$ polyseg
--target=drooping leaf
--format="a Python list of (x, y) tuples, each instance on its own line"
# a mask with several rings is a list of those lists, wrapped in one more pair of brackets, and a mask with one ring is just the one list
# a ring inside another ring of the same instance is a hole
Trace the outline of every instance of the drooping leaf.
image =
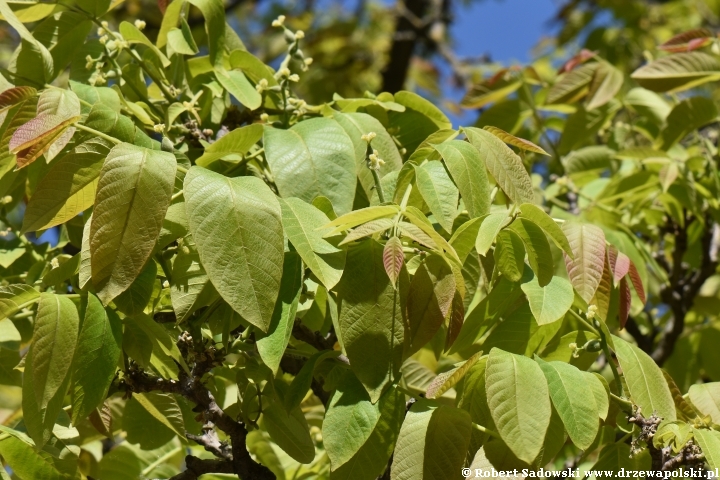
[(641, 408), (644, 415), (650, 415), (654, 412), (665, 420), (676, 420), (676, 414), (674, 402), (669, 388), (660, 369), (651, 357), (634, 345), (627, 342), (618, 337), (613, 336), (614, 349), (628, 387), (631, 399)]
[(399, 435), (391, 469), (391, 480), (422, 480), (461, 479), (461, 468), (464, 461), (471, 434), (471, 422), (469, 414), (463, 410), (444, 405), (436, 406), (429, 401), (421, 400), (413, 404), (405, 418)]
[(609, 400), (608, 396), (609, 390), (607, 382), (603, 377), (596, 373), (592, 373), (584, 371), (581, 371), (586, 383), (593, 394), (595, 401), (595, 405), (599, 418), (603, 420), (606, 420), (609, 410)]
[(27, 86), (22, 86), (18, 87), (13, 87), (0, 93), (0, 113), (7, 111), (12, 107), (36, 95), (37, 91), (35, 88)]
[(146, 265), (130, 286), (113, 300), (113, 302), (119, 311), (129, 316), (140, 314), (144, 311), (152, 296), (157, 274), (157, 266), (155, 262), (151, 260)]
[(218, 294), (201, 263), (193, 237), (189, 235), (184, 238), (176, 258), (173, 263), (172, 278), (171, 300), (178, 322), (182, 322), (198, 309), (213, 302), (217, 298)]
[(323, 237), (322, 227), (328, 223), (327, 216), (317, 208), (297, 198), (288, 198), (280, 200), (284, 232), (303, 260), (305, 264), (328, 290), (333, 288), (341, 278), (345, 261), (345, 252), (329, 243)]
[(520, 237), (525, 247), (527, 254), (528, 262), (538, 280), (539, 285), (543, 287), (549, 283), (553, 277), (554, 271), (554, 267), (552, 253), (550, 245), (544, 232), (537, 224), (525, 218), (521, 218), (512, 222), (509, 227), (512, 231)]
[(701, 52), (684, 52), (662, 57), (639, 68), (630, 76), (643, 87), (656, 92), (674, 92), (684, 90), (711, 81), (720, 80), (720, 62), (714, 56)]
[(85, 418), (103, 403), (114, 375), (121, 352), (122, 342), (122, 332), (121, 321), (112, 310), (106, 310), (94, 294), (88, 294), (85, 308), (84, 317), (78, 340), (78, 347), (73, 361), (72, 382), (72, 411), (73, 425)]
[(40, 409), (44, 409), (59, 390), (69, 373), (78, 338), (79, 319), (77, 310), (73, 302), (65, 296), (43, 293), (40, 297), (33, 333), (33, 342), (31, 348), (33, 363), (33, 369), (28, 372), (33, 380), (36, 401)]
[(674, 52), (674, 53), (694, 50), (708, 45), (714, 36), (713, 32), (704, 28), (698, 28), (686, 31), (673, 36), (662, 44), (657, 47), (660, 49), (669, 52)]
[(567, 103), (572, 103), (586, 94), (595, 73), (600, 64), (596, 62), (584, 64), (570, 71), (563, 74), (559, 79), (551, 88), (547, 95), (546, 101), (548, 104)]
[(693, 435), (705, 456), (705, 459), (711, 470), (714, 470), (720, 468), (720, 435), (717, 431), (695, 428), (693, 430)]
[(707, 98), (697, 96), (686, 99), (675, 105), (667, 117), (665, 126), (661, 132), (657, 145), (663, 150), (667, 150), (684, 138), (687, 134), (717, 120), (718, 112), (717, 107), (713, 101)]
[(133, 395), (133, 399), (139, 403), (151, 416), (179, 436), (184, 437), (185, 433), (185, 429), (183, 421), (183, 415), (176, 399), (172, 394), (156, 392), (147, 392)]
[(477, 237), (475, 241), (475, 248), (480, 255), (485, 255), (492, 245), (505, 223), (508, 217), (507, 212), (502, 212), (500, 213), (493, 213), (485, 217), (481, 221)]
[(605, 236), (603, 230), (596, 226), (568, 221), (564, 223), (562, 229), (567, 238), (573, 253), (573, 259), (566, 252), (564, 256), (569, 278), (573, 286), (578, 293), (586, 302), (590, 302), (593, 297), (602, 277), (605, 260)]
[(318, 352), (308, 359), (293, 380), (285, 392), (284, 397), (284, 404), (286, 411), (291, 412), (300, 406), (307, 393), (311, 386), (316, 366), (322, 363), (325, 359), (338, 357), (341, 352), (334, 350), (327, 350)]
[(532, 313), (539, 325), (545, 325), (562, 319), (573, 304), (574, 296), (572, 285), (564, 278), (557, 276), (553, 276), (550, 282), (544, 286), (540, 286), (535, 275), (531, 280), (521, 285), (522, 290), (527, 296)]
[(116, 146), (110, 151), (100, 173), (90, 232), (92, 279), (99, 298), (106, 304), (129, 287), (143, 268), (152, 251), (161, 229), (162, 222), (170, 202), (176, 167), (176, 158), (171, 154), (123, 143)]
[(478, 352), (465, 361), (460, 365), (452, 369), (442, 373), (435, 377), (428, 387), (426, 393), (426, 397), (431, 399), (438, 398), (448, 390), (456, 385), (480, 359), (482, 356), (482, 352)]
[(279, 402), (274, 402), (268, 407), (263, 409), (262, 423), (272, 439), (282, 449), (291, 457), (298, 462), (306, 464), (312, 462), (315, 456), (315, 450), (313, 442), (310, 436), (309, 428), (306, 420), (301, 410), (298, 408), (288, 414)]
[(402, 243), (398, 237), (392, 236), (386, 243), (383, 250), (383, 261), (385, 270), (393, 285), (395, 286), (404, 264), (404, 255)]
[(626, 279), (624, 278), (620, 281), (619, 288), (620, 292), (619, 307), (619, 318), (620, 328), (624, 328), (628, 318), (631, 306), (631, 296), (629, 287)]
[(547, 379), (550, 397), (573, 443), (581, 450), (586, 450), (594, 441), (599, 429), (599, 417), (592, 390), (582, 387), (585, 381), (582, 372), (574, 366), (558, 361), (546, 362), (539, 358), (536, 359)]
[(511, 281), (516, 282), (522, 278), (525, 267), (524, 259), (525, 257), (525, 250), (524, 245), (519, 235), (510, 229), (500, 230), (496, 238), (496, 245), (494, 253), (495, 263), (499, 271)]
[(282, 273), (283, 253), (283, 241), (280, 206), (277, 199), (262, 181), (254, 177), (228, 178), (200, 167), (192, 167), (185, 178), (184, 188), (189, 225), (197, 246), (201, 261), (218, 293), (246, 320), (264, 331), (268, 329), (278, 295)]
[(434, 147), (441, 155), (457, 186), (467, 209), (471, 217), (478, 217), (489, 213), (490, 203), (490, 186), (487, 176), (487, 171), (483, 164), (478, 150), (467, 142), (455, 140), (451, 140), (440, 144)]
[(359, 225), (379, 219), (387, 218), (396, 215), (399, 211), (398, 205), (382, 205), (363, 208), (347, 213), (333, 220), (322, 228), (332, 229), (324, 236), (331, 236), (343, 231), (348, 230)]
[(540, 367), (529, 358), (506, 352), (493, 347), (488, 358), (485, 375), (488, 404), (493, 420), (502, 439), (519, 459), (529, 464), (535, 459), (541, 450), (547, 429), (550, 423), (551, 407), (547, 382)]
[(520, 205), (519, 209), (522, 217), (526, 218), (540, 227), (551, 239), (559, 248), (569, 255), (573, 255), (572, 249), (564, 232), (550, 216), (539, 207), (533, 204), (527, 203)]
[(459, 193), (457, 188), (448, 174), (441, 162), (430, 161), (415, 169), (416, 179), (416, 185), (421, 194), (437, 221), (447, 232), (451, 232), (454, 218), (457, 216), (457, 205), (459, 197)]
[(339, 124), (331, 119), (323, 118), (316, 118), (295, 124), (289, 131), (266, 127), (263, 141), (267, 160), (273, 175), (274, 180), (282, 197), (297, 197), (309, 203), (316, 197), (321, 195), (329, 198), (339, 215), (351, 211), (356, 187), (356, 172), (354, 149), (352, 142)]
[(520, 158), (503, 142), (490, 132), (476, 128), (465, 128), (464, 131), (468, 139), (479, 151), (488, 170), (499, 186), (514, 203), (534, 203), (534, 193), (531, 180)]
[(592, 110), (608, 103), (619, 91), (622, 86), (624, 77), (622, 72), (608, 62), (600, 62), (593, 76), (586, 101), (586, 106), (587, 110)]
[(22, 309), (28, 307), (38, 301), (41, 294), (36, 289), (29, 285), (21, 284), (17, 284), (4, 287), (0, 287), (0, 319), (3, 320), (13, 315)]
[(376, 402), (392, 380), (398, 376), (402, 360), (404, 337), (404, 316), (407, 278), (404, 269), (399, 280), (399, 288), (394, 289), (384, 269), (382, 257), (383, 246), (373, 240), (366, 240), (348, 251), (345, 272), (337, 288), (338, 293), (340, 338), (350, 361), (352, 370), (363, 384), (370, 395), (371, 401)]
[(250, 110), (254, 110), (260, 107), (262, 103), (262, 97), (250, 82), (242, 71), (238, 70), (227, 70), (220, 65), (215, 65), (215, 71), (216, 77), (219, 83), (234, 97), (243, 105)]

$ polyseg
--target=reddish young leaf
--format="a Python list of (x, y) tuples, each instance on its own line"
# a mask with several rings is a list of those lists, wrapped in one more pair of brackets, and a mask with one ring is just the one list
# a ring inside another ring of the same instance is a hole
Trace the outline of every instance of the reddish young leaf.
[(595, 53), (586, 49), (582, 49), (581, 51), (572, 57), (562, 65), (557, 74), (568, 72), (572, 70), (579, 65), (592, 58), (596, 55)]
[(629, 286), (625, 277), (620, 281), (620, 294), (619, 317), (619, 321), (621, 329), (625, 327), (629, 313), (631, 305), (631, 296)]
[(595, 304), (598, 308), (597, 315), (604, 321), (606, 321), (608, 316), (612, 289), (612, 284), (613, 278), (612, 271), (607, 257), (605, 260), (603, 272), (601, 279), (591, 304)]
[(158, 7), (162, 14), (164, 15), (169, 4), (169, 0), (158, 0)]
[(646, 302), (646, 296), (644, 288), (638, 271), (634, 263), (631, 260), (630, 263), (628, 275), (637, 294), (641, 301), (645, 304)]
[(626, 255), (618, 251), (617, 248), (611, 245), (607, 249), (607, 255), (613, 278), (615, 284), (618, 284), (623, 277), (628, 273), (631, 261)]
[(386, 243), (383, 250), (383, 261), (385, 270), (390, 280), (394, 287), (396, 286), (396, 282), (404, 263), (404, 256), (402, 243), (398, 237), (393, 236)]
[(703, 28), (699, 28), (684, 32), (674, 36), (670, 39), (659, 46), (658, 48), (665, 51), (674, 53), (679, 52), (685, 52), (695, 50), (703, 47), (709, 44), (712, 40), (713, 34), (710, 30)]
[(456, 291), (453, 298), (451, 315), (449, 317), (445, 346), (445, 351), (448, 351), (453, 344), (461, 330), (464, 320), (465, 313), (463, 300), (460, 294)]
[(52, 149), (58, 151), (52, 152), (55, 154), (65, 146), (69, 141), (72, 135), (68, 136), (65, 134), (71, 130), (74, 134), (74, 127), (69, 129), (63, 128), (57, 128), (40, 137), (37, 142), (24, 149), (17, 152), (16, 163), (16, 169), (21, 169), (28, 165), (45, 153)]
[(49, 114), (41, 114), (31, 120), (17, 129), (14, 133), (10, 141), (9, 146), (11, 153), (17, 153), (28, 149), (34, 145), (50, 137), (59, 137), (65, 127), (78, 120), (75, 117), (66, 119), (57, 115)]
[(0, 95), (0, 113), (3, 112), (25, 100), (36, 95), (37, 93), (36, 89), (32, 87), (22, 86), (20, 87), (14, 87), (4, 91)]
[(567, 238), (574, 256), (572, 260), (565, 252), (564, 257), (570, 281), (577, 292), (586, 302), (590, 302), (593, 297), (602, 277), (605, 260), (605, 236), (603, 230), (596, 226), (574, 222), (564, 222), (562, 229)]

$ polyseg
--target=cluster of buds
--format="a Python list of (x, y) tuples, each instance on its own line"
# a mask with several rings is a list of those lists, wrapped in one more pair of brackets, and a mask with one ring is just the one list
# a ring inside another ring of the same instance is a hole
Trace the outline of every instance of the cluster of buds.
[(371, 147), (371, 142), (376, 136), (376, 132), (371, 132), (362, 135), (361, 138), (363, 141), (367, 142), (367, 167), (371, 170), (378, 171), (385, 163), (385, 161), (379, 157), (379, 152)]
[(299, 82), (300, 78), (298, 74), (292, 74), (289, 68), (285, 67), (281, 67), (283, 68), (279, 69), (275, 76), (280, 81)]
[(586, 314), (587, 320), (591, 321), (596, 317), (598, 310), (598, 306), (594, 304), (590, 304), (588, 308)]
[(161, 123), (153, 126), (153, 130), (157, 133), (163, 133), (165, 130), (166, 129), (166, 125)]
[(299, 41), (305, 38), (305, 34), (303, 30), (292, 31), (285, 26), (286, 17), (284, 15), (280, 15), (277, 19), (272, 22), (272, 26), (278, 28), (282, 28), (283, 30), (285, 40), (288, 45), (288, 51), (289, 55), (287, 61), (291, 58), (297, 60), (300, 64), (302, 71), (307, 71), (308, 67), (312, 64), (313, 59), (310, 57), (305, 57), (303, 52), (299, 47)]
[(306, 114), (308, 110), (307, 108), (308, 106), (304, 100), (291, 97), (288, 99), (289, 107), (290, 109), (291, 107), (295, 116), (300, 117)]

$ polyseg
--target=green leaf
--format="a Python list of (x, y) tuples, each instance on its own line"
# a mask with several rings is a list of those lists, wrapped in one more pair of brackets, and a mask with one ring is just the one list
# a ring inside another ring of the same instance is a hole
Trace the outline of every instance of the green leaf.
[(384, 269), (382, 256), (383, 246), (373, 240), (365, 240), (355, 247), (350, 248), (347, 256), (345, 272), (337, 287), (339, 312), (339, 336), (349, 359), (353, 371), (369, 393), (372, 402), (376, 402), (387, 387), (399, 374), (402, 359), (404, 338), (404, 318), (407, 274), (402, 272), (399, 281), (400, 287), (396, 290), (390, 281)]
[(371, 436), (381, 415), (380, 408), (382, 402), (372, 403), (363, 385), (352, 375), (346, 375), (345, 379), (332, 396), (322, 424), (323, 442), (331, 463), (333, 471), (348, 462)]
[(586, 110), (592, 110), (608, 103), (619, 91), (623, 84), (624, 77), (623, 73), (608, 62), (601, 62), (594, 73), (586, 101)]
[(466, 411), (445, 405), (437, 406), (426, 400), (420, 400), (413, 405), (407, 414), (399, 435), (391, 469), (391, 480), (444, 480), (461, 478), (461, 469), (465, 460), (472, 430), (470, 416)]
[(520, 285), (527, 297), (532, 313), (539, 325), (545, 325), (556, 321), (562, 319), (572, 305), (574, 300), (573, 288), (570, 282), (564, 278), (557, 276), (553, 276), (550, 282), (544, 286), (540, 286), (535, 275), (531, 280)]
[(154, 260), (150, 260), (145, 267), (126, 290), (115, 298), (113, 302), (119, 311), (129, 316), (136, 315), (142, 313), (149, 302), (152, 296), (157, 274), (157, 266)]
[(539, 226), (551, 239), (556, 245), (566, 253), (571, 256), (573, 255), (572, 250), (566, 236), (563, 231), (549, 215), (539, 207), (533, 204), (526, 203), (519, 206), (521, 216), (529, 220)]
[(389, 128), (397, 130), (394, 135), (400, 145), (404, 146), (409, 152), (413, 152), (430, 134), (442, 129), (452, 129), (452, 124), (445, 114), (432, 103), (415, 93), (407, 91), (401, 91), (394, 94), (394, 101), (406, 108), (404, 112), (390, 111), (388, 115), (390, 122)]
[(234, 97), (249, 110), (254, 110), (260, 107), (262, 103), (262, 96), (248, 80), (242, 71), (238, 70), (227, 70), (221, 65), (215, 65), (215, 71), (216, 77), (219, 83)]
[(714, 383), (697, 384), (690, 386), (688, 393), (691, 403), (704, 415), (710, 415), (714, 423), (720, 424), (720, 382), (712, 382)]
[(302, 290), (303, 266), (299, 255), (295, 252), (287, 252), (284, 257), (283, 270), (278, 298), (273, 311), (267, 334), (260, 331), (255, 332), (258, 351), (264, 363), (276, 374), (283, 355), (290, 339), (300, 297)]
[(592, 445), (599, 430), (599, 417), (595, 402), (593, 391), (585, 387), (585, 379), (582, 372), (575, 367), (563, 362), (546, 362), (539, 358), (536, 359), (547, 380), (550, 397), (554, 406), (563, 422), (572, 442), (581, 450), (586, 450)]
[(298, 408), (288, 414), (278, 401), (263, 409), (262, 423), (273, 441), (291, 457), (299, 463), (307, 464), (312, 462), (315, 456), (315, 448), (311, 438), (307, 422), (301, 410)]
[(53, 60), (52, 56), (46, 47), (36, 39), (17, 17), (9, 6), (5, 0), (0, 3), (0, 13), (7, 23), (16, 31), (23, 41), (31, 47), (33, 52), (41, 58), (43, 70), (42, 77), (37, 78), (40, 83), (52, 81), (54, 70)]
[(67, 11), (61, 11), (46, 18), (33, 28), (33, 34), (39, 41), (47, 46), (53, 58), (53, 69), (56, 74), (62, 72), (70, 63), (73, 58), (77, 56), (93, 26), (92, 21), (84, 15), (77, 12)]
[[(395, 445), (405, 414), (405, 395), (395, 388), (390, 388), (378, 401), (380, 416), (372, 432), (365, 442), (353, 456), (348, 461), (337, 469), (331, 461), (331, 470), (330, 480), (363, 480), (380, 476), (386, 470), (388, 462), (392, 455)], [(328, 437), (324, 433), (324, 446), (328, 449)], [(345, 438), (339, 440), (344, 443)], [(343, 401), (338, 400), (338, 404)]]
[(716, 121), (718, 116), (718, 111), (717, 107), (713, 101), (707, 98), (699, 96), (685, 99), (675, 105), (667, 117), (665, 126), (661, 132), (658, 142), (658, 146), (663, 150), (667, 151), (676, 143), (683, 139), (687, 134), (708, 124)]
[(0, 287), (0, 319), (5, 319), (13, 315), (22, 309), (28, 307), (37, 302), (41, 294), (30, 285), (18, 284), (4, 287)]
[(90, 242), (92, 279), (99, 298), (106, 304), (128, 288), (142, 270), (152, 251), (161, 229), (163, 219), (170, 203), (176, 167), (176, 159), (172, 154), (123, 143), (116, 146), (111, 150), (102, 168), (98, 182), (96, 198), (90, 231)]
[(378, 151), (378, 155), (385, 163), (378, 172), (381, 178), (393, 171), (399, 171), (402, 166), (402, 158), (393, 139), (387, 132), (384, 126), (376, 119), (370, 115), (356, 112), (344, 113), (335, 112), (332, 118), (337, 121), (347, 134), (354, 146), (355, 154), (355, 160), (357, 176), (368, 198), (373, 198), (374, 179), (371, 170), (367, 168), (367, 144), (361, 137), (365, 134), (372, 132), (377, 135), (372, 142), (372, 148)]
[(551, 407), (546, 379), (537, 363), (526, 357), (512, 354), (493, 347), (488, 358), (486, 369), (486, 388), (489, 409), (501, 438), (518, 458), (527, 463), (532, 463), (541, 451), (546, 432), (550, 423)]
[(431, 161), (415, 168), (416, 176), (416, 186), (439, 224), (448, 232), (452, 231), (453, 220), (457, 215), (457, 207), (459, 196), (458, 189), (448, 175), (442, 163), (435, 161)]
[(357, 183), (354, 148), (353, 143), (339, 124), (332, 119), (316, 118), (295, 124), (289, 131), (266, 127), (264, 135), (265, 154), (281, 197), (297, 197), (311, 204), (316, 196), (325, 196), (331, 201), (338, 214), (344, 214), (351, 211)]
[(710, 467), (711, 471), (720, 468), (720, 433), (716, 431), (703, 429), (693, 428), (693, 434), (705, 457), (705, 460)]
[(218, 294), (200, 261), (196, 246), (192, 236), (188, 235), (183, 240), (182, 245), (173, 263), (172, 274), (171, 300), (178, 322), (182, 322), (190, 317), (197, 309), (210, 304), (218, 298)]
[(687, 89), (712, 81), (720, 79), (720, 61), (714, 56), (701, 52), (683, 52), (663, 57), (643, 66), (634, 72), (631, 77), (643, 87), (656, 92), (675, 92)]
[(84, 122), (85, 126), (92, 128), (122, 141), (141, 147), (159, 149), (159, 143), (151, 139), (127, 117), (121, 114), (112, 108), (107, 106), (103, 103), (98, 103), (93, 106)]
[(188, 2), (198, 8), (201, 12), (205, 20), (205, 29), (207, 33), (208, 40), (209, 56), (211, 64), (214, 65), (222, 64), (225, 46), (225, 34), (226, 26), (224, 5), (222, 1), (214, 0), (188, 0)]
[(435, 377), (428, 387), (426, 393), (426, 398), (434, 399), (442, 396), (447, 391), (461, 381), (471, 368), (479, 361), (482, 356), (482, 351), (475, 354), (455, 368), (442, 373)]
[(90, 214), (83, 227), (80, 257), (80, 263), (78, 271), (78, 283), (80, 288), (84, 290), (91, 279), (92, 270), (91, 263), (90, 240), (90, 231), (92, 218), (92, 214)]
[(251, 124), (233, 130), (225, 135), (215, 142), (209, 145), (204, 151), (203, 155), (196, 160), (197, 165), (207, 168), (218, 159), (231, 155), (244, 155), (262, 138), (263, 132), (263, 128), (261, 124)]
[(31, 348), (33, 363), (33, 368), (29, 372), (33, 380), (36, 400), (40, 409), (46, 408), (51, 400), (64, 382), (69, 373), (78, 338), (79, 319), (77, 310), (73, 302), (67, 297), (44, 292), (40, 297), (33, 333), (33, 342)]
[(167, 36), (170, 30), (176, 28), (177, 26), (186, 0), (173, 0), (167, 7), (165, 10), (159, 32), (157, 36), (156, 45), (159, 48), (164, 48), (167, 44)]
[(183, 419), (183, 414), (177, 401), (173, 395), (168, 393), (152, 392), (145, 392), (147, 393), (134, 394), (133, 397), (140, 405), (158, 421), (183, 439), (185, 435), (185, 429)]
[(192, 167), (185, 178), (184, 189), (189, 225), (197, 246), (201, 261), (216, 289), (226, 302), (246, 320), (266, 332), (269, 326), (280, 287), (283, 259), (283, 240), (280, 205), (277, 199), (266, 184), (256, 177), (229, 178), (199, 167)]
[(504, 143), (493, 134), (484, 130), (476, 128), (465, 128), (463, 130), (471, 144), (477, 148), (488, 170), (499, 186), (508, 196), (512, 201), (518, 204), (534, 202), (534, 193), (531, 179), (520, 158)]
[(73, 360), (72, 387), (72, 419), (74, 426), (84, 419), (103, 402), (116, 370), (122, 347), (122, 329), (121, 322), (117, 315), (111, 310), (106, 311), (98, 299), (93, 294), (88, 294), (85, 308), (84, 317), (78, 340), (78, 347)]
[(63, 478), (62, 475), (55, 466), (51, 455), (45, 451), (36, 449), (34, 442), (21, 433), (13, 431), (10, 435), (7, 435), (9, 428), (5, 427), (1, 430), (5, 439), (0, 440), (0, 454), (11, 469), (15, 476), (22, 479), (38, 479), (42, 478), (53, 479), (58, 479)]
[(430, 255), (418, 268), (410, 283), (407, 300), (408, 327), (404, 357), (406, 358), (419, 350), (434, 337), (450, 313), (452, 302), (456, 289), (456, 279), (451, 269), (444, 259), (438, 255)]
[(658, 94), (643, 88), (633, 88), (624, 97), (623, 102), (636, 112), (641, 115), (647, 118), (652, 122), (658, 125), (662, 125), (670, 112), (671, 108), (665, 100)]
[(53, 163), (52, 167), (39, 183), (35, 190), (35, 194), (31, 198), (24, 215), (22, 232), (44, 230), (66, 222), (93, 205), (99, 176), (104, 161), (110, 151), (110, 146), (107, 141), (96, 138), (92, 138), (76, 147), (69, 153)]
[(334, 350), (327, 350), (318, 352), (308, 359), (295, 377), (286, 391), (284, 395), (284, 406), (287, 411), (291, 412), (300, 406), (308, 391), (311, 387), (315, 369), (321, 363), (328, 358), (333, 358), (339, 356), (342, 352)]
[(676, 411), (671, 392), (661, 370), (651, 357), (634, 345), (613, 335), (614, 349), (630, 394), (632, 401), (641, 408), (646, 416), (655, 413), (665, 420), (676, 420)]
[(343, 215), (333, 220), (322, 228), (325, 229), (333, 229), (324, 235), (327, 237), (332, 236), (338, 233), (368, 222), (397, 215), (400, 208), (396, 205), (382, 205), (376, 206), (368, 207), (353, 211)]
[(572, 103), (584, 95), (586, 92), (600, 63), (594, 62), (584, 64), (560, 76), (558, 81), (551, 87), (547, 95), (546, 103), (550, 104), (567, 103)]
[(496, 245), (494, 253), (495, 263), (499, 271), (511, 281), (516, 282), (522, 278), (525, 267), (524, 259), (525, 257), (525, 250), (524, 245), (520, 237), (514, 231), (506, 229), (499, 232), (496, 238)]
[(332, 289), (341, 278), (345, 261), (345, 252), (324, 240), (322, 228), (329, 220), (325, 214), (313, 206), (297, 198), (287, 198), (280, 201), (283, 227), (288, 239), (299, 253), (305, 264), (328, 290)]
[(466, 222), (456, 229), (449, 241), (450, 244), (456, 252), (460, 261), (464, 264), (470, 252), (474, 250), (475, 244), (481, 224), (486, 216), (474, 218)]
[(99, 17), (106, 13), (110, 7), (112, 0), (75, 0), (75, 3), (82, 9), (87, 12), (92, 14), (97, 17)]
[(480, 255), (486, 255), (505, 223), (508, 217), (507, 212), (502, 212), (500, 213), (493, 213), (487, 216), (482, 220), (475, 243), (475, 248)]
[(434, 147), (442, 157), (459, 190), (466, 208), (471, 217), (479, 217), (488, 213), (490, 209), (490, 195), (491, 187), (479, 151), (467, 142), (455, 140), (451, 140), (440, 144)]
[(180, 17), (181, 27), (180, 29), (174, 28), (169, 31), (167, 36), (169, 56), (172, 56), (172, 52), (174, 52), (186, 55), (196, 55), (199, 51), (190, 29), (184, 17)]
[(170, 66), (170, 62), (166, 56), (134, 25), (126, 21), (122, 21), (119, 26), (119, 31), (125, 41), (131, 44), (140, 44), (146, 46), (157, 58), (161, 63), (164, 68), (168, 68)]
[(595, 399), (595, 405), (599, 418), (603, 420), (606, 420), (609, 410), (609, 388), (605, 379), (600, 374), (581, 371), (585, 379), (586, 383), (592, 392)]
[(568, 254), (564, 254), (565, 261), (570, 281), (580, 297), (589, 303), (593, 297), (601, 281), (605, 260), (605, 236), (603, 230), (596, 226), (567, 221), (562, 226), (563, 232), (566, 236), (573, 254), (572, 259)]
[(521, 218), (512, 222), (508, 227), (520, 237), (525, 247), (529, 264), (538, 279), (539, 285), (545, 287), (551, 280), (555, 270), (553, 262), (553, 258), (549, 243), (543, 230), (536, 224), (525, 218)]

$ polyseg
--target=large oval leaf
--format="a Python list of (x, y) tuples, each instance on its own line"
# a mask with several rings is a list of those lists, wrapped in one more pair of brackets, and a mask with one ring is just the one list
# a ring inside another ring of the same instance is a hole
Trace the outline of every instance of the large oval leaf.
[(90, 243), (92, 278), (99, 298), (106, 304), (128, 288), (143, 268), (152, 251), (161, 229), (163, 219), (170, 203), (177, 163), (173, 154), (122, 143), (111, 150), (100, 173), (90, 232)]
[(660, 58), (636, 70), (631, 76), (643, 87), (657, 92), (678, 91), (683, 90), (711, 81), (720, 79), (720, 61), (714, 56), (701, 52), (683, 52)]
[(192, 234), (183, 238), (182, 247), (173, 263), (172, 272), (172, 279), (171, 300), (178, 322), (182, 322), (198, 309), (209, 304), (219, 296), (200, 261), (199, 255)]
[(82, 326), (79, 336), (77, 352), (73, 361), (72, 396), (72, 418), (75, 425), (86, 417), (105, 400), (108, 389), (113, 379), (122, 348), (122, 327), (120, 319), (114, 311), (110, 310), (106, 311), (99, 300), (93, 294), (88, 294)]
[(563, 318), (572, 305), (574, 298), (573, 288), (569, 281), (564, 278), (557, 276), (553, 276), (550, 282), (544, 286), (540, 286), (535, 275), (531, 280), (521, 285), (522, 290), (527, 296), (532, 313), (539, 325), (543, 325), (551, 323)]
[(274, 180), (282, 197), (297, 197), (311, 204), (316, 196), (324, 196), (330, 199), (337, 213), (344, 214), (351, 211), (356, 187), (356, 173), (354, 147), (351, 140), (340, 125), (332, 119), (317, 118), (298, 123), (289, 130), (266, 128), (264, 135), (264, 145), (266, 157), (271, 169)]
[(661, 370), (651, 357), (637, 347), (616, 336), (612, 336), (616, 355), (629, 391), (630, 397), (635, 404), (641, 407), (643, 415), (649, 416), (655, 413), (665, 420), (676, 420), (676, 411), (674, 402), (668, 385)]
[(31, 348), (33, 363), (32, 370), (26, 372), (33, 380), (36, 401), (40, 409), (44, 409), (64, 382), (70, 369), (78, 338), (79, 315), (73, 302), (67, 297), (44, 292), (40, 298), (33, 333), (33, 342)]
[(537, 363), (526, 357), (509, 353), (494, 347), (490, 353), (486, 367), (486, 388), (488, 404), (491, 414), (501, 438), (519, 459), (531, 464), (540, 452), (549, 425), (552, 412), (546, 379)]
[(466, 208), (471, 217), (478, 217), (489, 213), (490, 203), (490, 186), (487, 175), (487, 171), (483, 164), (480, 154), (477, 149), (467, 142), (455, 140), (451, 140), (440, 144), (434, 147), (442, 157), (459, 190)]
[(283, 238), (280, 206), (276, 197), (260, 179), (253, 177), (228, 178), (200, 167), (192, 167), (184, 179), (184, 190), (189, 227), (197, 246), (201, 261), (216, 289), (227, 303), (245, 319), (262, 330), (267, 332), (279, 292), (283, 261)]
[(457, 207), (459, 196), (458, 190), (441, 162), (431, 161), (415, 168), (416, 180), (416, 185), (423, 198), (429, 207), (434, 216), (436, 221), (448, 232), (452, 232), (453, 221), (457, 214)]
[(599, 417), (593, 392), (590, 388), (584, 387), (586, 381), (581, 371), (574, 366), (561, 361), (546, 362), (538, 358), (536, 360), (540, 366), (547, 380), (551, 400), (564, 424), (567, 431), (573, 443), (581, 450), (586, 450), (594, 441), (599, 429)]

